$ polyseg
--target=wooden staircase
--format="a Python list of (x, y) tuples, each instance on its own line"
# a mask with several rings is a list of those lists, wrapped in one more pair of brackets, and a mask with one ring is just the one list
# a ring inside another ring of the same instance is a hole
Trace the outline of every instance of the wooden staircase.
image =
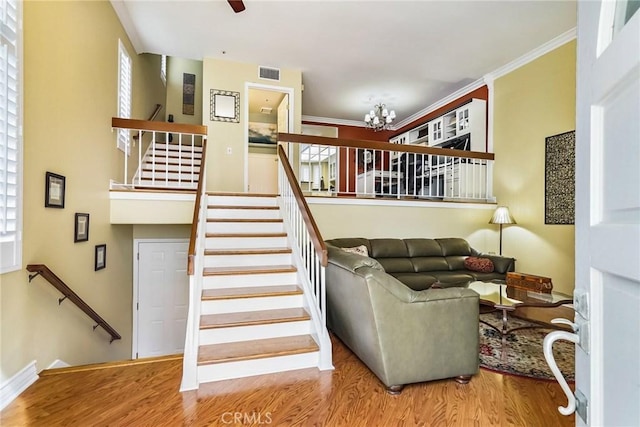
[(202, 153), (202, 147), (197, 145), (168, 143), (150, 144), (134, 177), (133, 182), (135, 188), (154, 189), (177, 189), (196, 190), (199, 176)]
[(307, 309), (303, 289), (298, 280), (298, 273), (275, 195), (208, 193), (208, 201), (203, 286), (200, 311), (200, 323), (197, 364), (198, 383), (208, 382), (319, 366), (319, 348), (314, 338), (313, 322)]

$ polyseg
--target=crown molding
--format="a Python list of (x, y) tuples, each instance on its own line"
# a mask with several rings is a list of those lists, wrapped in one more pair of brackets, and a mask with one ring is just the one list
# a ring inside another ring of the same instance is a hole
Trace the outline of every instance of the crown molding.
[(514, 71), (519, 68), (550, 52), (575, 39), (577, 35), (576, 27), (571, 29), (538, 47), (509, 63), (485, 75), (484, 77), (485, 81), (494, 80)]
[(394, 125), (394, 130), (399, 129), (450, 103), (471, 92), (485, 85), (485, 79), (481, 78), (475, 81), (445, 97), (425, 108), (402, 120)]
[(303, 115), (302, 117), (302, 121), (315, 122), (327, 124), (342, 125), (346, 126), (365, 127), (364, 121), (361, 122), (359, 121), (340, 119), (315, 116)]

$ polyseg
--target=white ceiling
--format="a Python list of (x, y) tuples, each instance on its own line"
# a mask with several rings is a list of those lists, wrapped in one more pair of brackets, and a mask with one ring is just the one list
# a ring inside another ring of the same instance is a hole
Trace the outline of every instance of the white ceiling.
[(304, 88), (302, 109), (303, 115), (348, 120), (360, 121), (374, 103), (383, 102), (396, 111), (397, 121), (401, 121), (472, 82), (542, 45), (576, 26), (576, 0), (558, 1), (326, 1), (311, 0), (289, 1), (245, 0), (246, 10), (236, 15), (225, 0), (188, 1), (184, 0), (111, 0), (137, 51), (200, 60), (206, 56), (281, 68), (302, 70)]

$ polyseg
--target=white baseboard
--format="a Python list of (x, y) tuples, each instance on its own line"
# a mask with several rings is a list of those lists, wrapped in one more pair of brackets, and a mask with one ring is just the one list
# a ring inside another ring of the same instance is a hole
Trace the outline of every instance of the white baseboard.
[(8, 405), (40, 377), (37, 376), (36, 361), (34, 360), (8, 380), (4, 384), (0, 385), (0, 411)]
[(71, 365), (59, 359), (57, 359), (49, 365), (46, 369), (53, 369), (70, 367)]

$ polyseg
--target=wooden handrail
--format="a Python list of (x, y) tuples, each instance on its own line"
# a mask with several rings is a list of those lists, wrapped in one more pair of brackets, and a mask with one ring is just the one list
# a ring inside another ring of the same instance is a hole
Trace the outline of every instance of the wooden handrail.
[(286, 155), (282, 146), (278, 145), (278, 153), (280, 161), (288, 180), (301, 213), (301, 215), (306, 225), (313, 244), (318, 255), (321, 265), (326, 267), (328, 263), (327, 248), (323, 240), (316, 223), (311, 213), (307, 203)]
[(29, 283), (37, 276), (40, 275), (65, 296), (58, 300), (60, 305), (66, 298), (70, 300), (92, 319), (98, 324), (93, 327), (94, 331), (99, 326), (100, 326), (111, 335), (110, 343), (117, 339), (121, 339), (121, 336), (101, 317), (83, 300), (44, 264), (28, 264), (26, 270), (35, 274), (29, 275)]
[[(152, 113), (147, 121), (153, 121), (156, 119), (162, 108), (162, 105), (160, 104), (156, 104), (156, 107)], [(135, 140), (137, 140), (142, 135), (137, 134), (133, 136), (134, 141)], [(142, 132), (142, 134), (143, 136), (145, 132)]]
[(203, 136), (207, 136), (207, 126), (179, 123), (140, 120), (134, 119), (128, 119), (113, 117), (112, 120), (112, 128), (128, 129), (144, 131), (154, 131), (178, 133), (199, 135)]
[(204, 183), (203, 177), (206, 164), (206, 137), (203, 138), (202, 147), (201, 162), (194, 207), (194, 211), (192, 220), (188, 253), (188, 261), (187, 272), (190, 276), (194, 274), (195, 267), (196, 241), (197, 229), (198, 225), (202, 191)]
[(301, 143), (342, 147), (346, 147), (375, 150), (383, 150), (404, 152), (420, 154), (425, 154), (489, 160), (495, 160), (494, 153), (477, 152), (471, 151), (432, 147), (426, 147), (409, 144), (393, 144), (386, 142), (325, 137), (298, 134), (282, 133), (278, 133), (278, 140), (284, 142)]

